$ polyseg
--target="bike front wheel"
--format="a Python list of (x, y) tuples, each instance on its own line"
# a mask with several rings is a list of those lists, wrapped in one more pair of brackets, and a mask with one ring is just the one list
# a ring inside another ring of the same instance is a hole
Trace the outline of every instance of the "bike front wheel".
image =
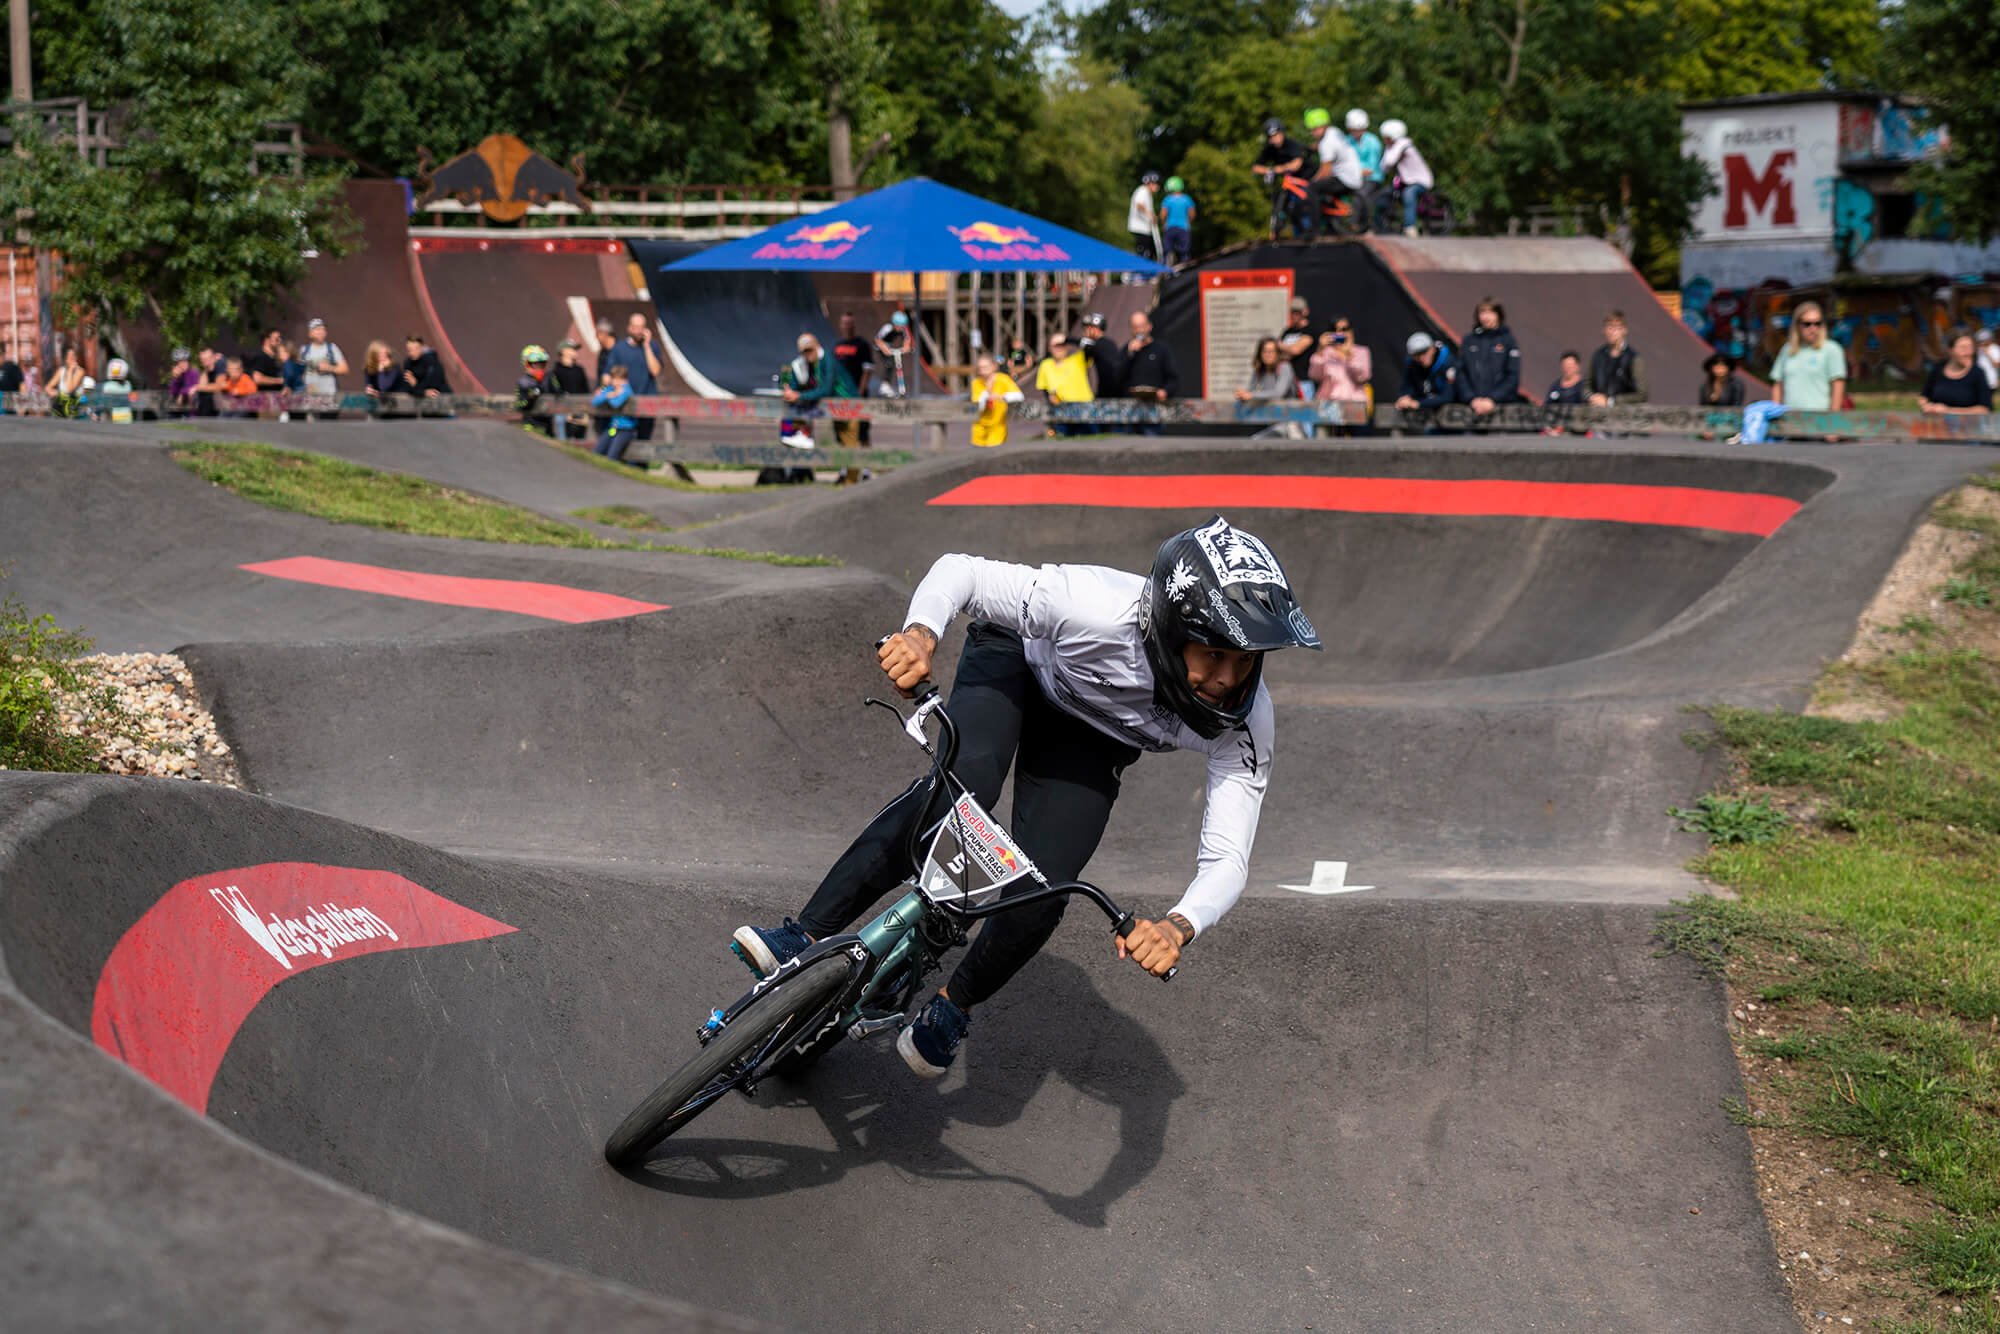
[(625, 1118), (604, 1145), (607, 1162), (622, 1169), (637, 1165), (660, 1142), (675, 1133), (799, 1035), (808, 1024), (821, 1015), (847, 978), (844, 956), (833, 955), (774, 986), (745, 1005), (739, 1014)]

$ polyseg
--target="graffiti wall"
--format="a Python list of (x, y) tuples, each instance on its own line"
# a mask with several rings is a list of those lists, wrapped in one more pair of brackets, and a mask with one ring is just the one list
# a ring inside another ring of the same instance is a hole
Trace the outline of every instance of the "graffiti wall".
[(1688, 280), (1682, 288), (1682, 319), (1695, 333), (1757, 375), (1765, 374), (1790, 334), (1790, 312), (1803, 301), (1817, 301), (1828, 314), (1832, 336), (1845, 347), (1855, 381), (1913, 382), (1922, 380), (1929, 365), (1945, 357), (1945, 337), (1956, 326), (2000, 329), (2000, 273), (1952, 281), (1930, 276), (1898, 282), (1791, 284), (1773, 280), (1750, 288), (1719, 288), (1700, 275)]

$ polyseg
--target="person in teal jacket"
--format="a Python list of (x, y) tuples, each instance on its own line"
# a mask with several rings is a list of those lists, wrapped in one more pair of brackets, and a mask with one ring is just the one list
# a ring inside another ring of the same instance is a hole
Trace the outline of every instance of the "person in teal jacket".
[(636, 432), (636, 418), (630, 414), (629, 405), (634, 396), (629, 379), (630, 369), (622, 363), (614, 363), (609, 368), (605, 381), (592, 397), (591, 407), (611, 409), (607, 430), (600, 438), (594, 452), (633, 467), (643, 467), (642, 463), (623, 457)]
[(799, 336), (797, 343), (798, 355), (782, 368), (778, 377), (782, 396), (788, 405), (799, 410), (801, 418), (788, 417), (781, 422), (781, 442), (794, 448), (809, 449), (815, 447), (809, 421), (803, 419), (825, 398), (858, 398), (858, 388), (838, 360), (825, 356), (816, 337), (807, 332)]

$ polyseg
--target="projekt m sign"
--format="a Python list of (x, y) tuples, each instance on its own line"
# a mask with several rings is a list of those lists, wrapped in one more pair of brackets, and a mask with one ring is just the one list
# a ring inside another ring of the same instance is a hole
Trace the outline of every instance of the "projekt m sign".
[(1838, 168), (1838, 106), (1830, 102), (1692, 109), (1684, 113), (1685, 147), (1705, 161), (1718, 188), (1697, 207), (1694, 232), (1699, 241), (1813, 241), (1832, 236), (1828, 199)]

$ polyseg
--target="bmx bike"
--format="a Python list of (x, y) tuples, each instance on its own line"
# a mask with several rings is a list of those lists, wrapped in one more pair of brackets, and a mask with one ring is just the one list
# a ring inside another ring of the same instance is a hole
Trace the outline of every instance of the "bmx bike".
[[(860, 1040), (901, 1028), (908, 1008), (948, 950), (966, 942), (968, 923), (999, 913), (1064, 895), (1087, 898), (1107, 915), (1122, 940), (1137, 922), (1100, 889), (1083, 881), (1050, 883), (950, 770), (958, 751), (958, 734), (933, 684), (918, 687), (915, 710), (903, 721), (904, 730), (933, 757), (924, 785), (926, 809), (942, 790), (950, 802), (920, 863), (917, 856), (927, 825), (919, 819), (910, 836), (911, 861), (919, 866), (913, 885), (893, 905), (855, 932), (826, 937), (789, 960), (726, 1008), (713, 1009), (695, 1034), (700, 1050), (662, 1083), (622, 1121), (605, 1144), (604, 1156), (615, 1168), (628, 1169), (732, 1089), (752, 1097), (763, 1078), (801, 1073), (845, 1037)], [(899, 709), (879, 699), (865, 702), (902, 717)], [(933, 744), (925, 729), (934, 720), (939, 735)]]
[[(1417, 226), (1422, 235), (1441, 237), (1450, 236), (1457, 225), (1455, 212), (1450, 196), (1430, 187), (1419, 196), (1417, 206)], [(1374, 225), (1377, 232), (1391, 236), (1400, 235), (1403, 225), (1402, 180), (1398, 177), (1379, 189), (1374, 205), (1375, 213)]]
[(1294, 236), (1301, 239), (1311, 239), (1324, 232), (1339, 236), (1359, 236), (1369, 231), (1371, 211), (1361, 193), (1342, 190), (1323, 195), (1316, 217), (1312, 202), (1311, 182), (1305, 177), (1272, 172), (1268, 182), (1272, 197), (1269, 227), (1270, 238), (1275, 241), (1284, 227), (1289, 226)]

